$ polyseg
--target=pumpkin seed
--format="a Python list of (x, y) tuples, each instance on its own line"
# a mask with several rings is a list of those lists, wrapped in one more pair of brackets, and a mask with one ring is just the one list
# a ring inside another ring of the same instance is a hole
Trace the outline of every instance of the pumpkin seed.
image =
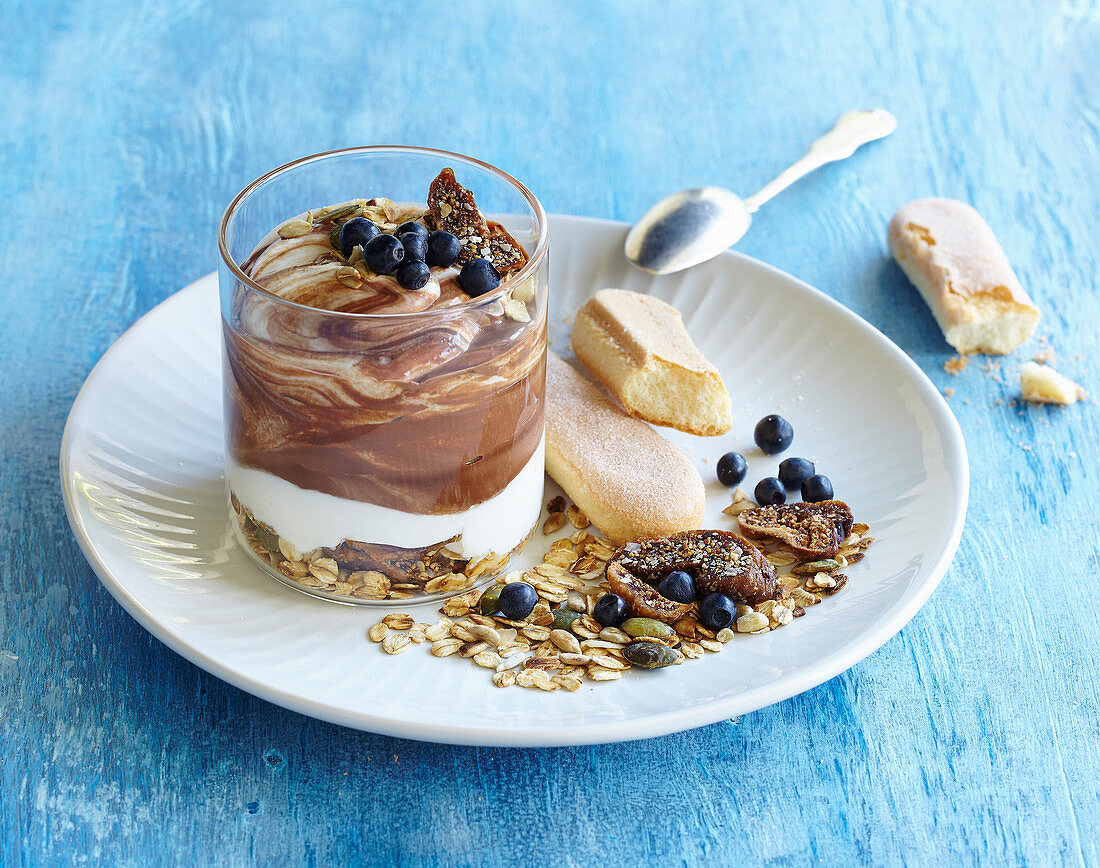
[(360, 202), (350, 202), (327, 213), (322, 209), (314, 218), (314, 222), (319, 222), (327, 220), (342, 220), (349, 217), (359, 211), (360, 207)]
[(258, 542), (266, 549), (271, 552), (276, 553), (280, 552), (278, 535), (264, 527), (257, 524), (255, 534)]
[(800, 575), (807, 575), (819, 572), (828, 572), (837, 568), (838, 564), (836, 560), (832, 559), (825, 559), (799, 564), (792, 569), (792, 573)]
[(479, 605), (480, 613), (487, 616), (492, 614), (498, 610), (499, 597), (504, 586), (499, 584), (491, 587), (482, 594), (480, 600)]
[(552, 629), (568, 631), (574, 621), (581, 617), (580, 613), (576, 612), (564, 607), (552, 611), (553, 621), (551, 625)]
[(625, 648), (624, 655), (631, 664), (647, 669), (662, 668), (674, 664), (677, 660), (678, 656), (676, 652), (666, 646), (657, 643), (641, 641), (632, 643)]
[(676, 634), (672, 627), (662, 622), (648, 618), (630, 618), (621, 625), (621, 630), (634, 638), (644, 637), (648, 638), (667, 639), (673, 638)]

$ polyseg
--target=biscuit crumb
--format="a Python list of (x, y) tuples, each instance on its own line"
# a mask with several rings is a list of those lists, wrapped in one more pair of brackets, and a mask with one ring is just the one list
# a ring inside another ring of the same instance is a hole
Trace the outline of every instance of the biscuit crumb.
[(1028, 361), (1020, 371), (1020, 385), (1022, 397), (1028, 401), (1036, 403), (1047, 403), (1065, 405), (1073, 404), (1085, 397), (1085, 392), (1079, 385), (1060, 374), (1051, 367)]
[(948, 360), (944, 364), (944, 370), (951, 375), (956, 376), (962, 372), (967, 366), (969, 359), (967, 355), (959, 355)]
[(943, 389), (943, 394), (949, 398), (955, 395), (956, 389), (949, 387)]
[(1052, 348), (1047, 347), (1036, 353), (1032, 357), (1033, 361), (1044, 364), (1051, 364), (1055, 359), (1055, 354)]

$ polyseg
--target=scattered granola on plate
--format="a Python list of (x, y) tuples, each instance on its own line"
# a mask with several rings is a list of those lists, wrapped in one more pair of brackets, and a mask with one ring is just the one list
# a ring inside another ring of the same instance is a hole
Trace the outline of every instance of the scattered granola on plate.
[[(792, 537), (793, 548), (781, 533), (764, 534), (783, 521), (798, 525), (804, 511), (787, 510), (777, 517), (773, 508), (759, 508), (738, 489), (728, 512), (759, 533), (761, 539), (754, 544), (726, 531), (698, 531), (659, 540), (638, 541), (619, 547), (595, 533), (584, 513), (558, 496), (547, 506), (554, 533), (570, 523), (571, 533), (553, 541), (538, 567), (507, 572), (492, 585), (447, 599), (440, 608), (441, 619), (433, 624), (415, 622), (411, 615), (390, 612), (368, 630), (368, 638), (390, 654), (400, 654), (416, 644), (427, 644), (433, 657), (463, 657), (489, 672), (497, 687), (517, 686), (546, 691), (576, 691), (586, 682), (617, 681), (632, 670), (662, 668), (717, 653), (738, 633), (756, 635), (783, 627), (847, 583), (843, 570), (862, 559), (873, 539), (866, 524), (853, 522), (847, 506), (838, 501), (806, 505), (816, 517), (825, 517), (830, 535), (826, 548), (807, 549), (804, 538)], [(661, 606), (658, 612), (644, 606), (620, 612), (619, 623), (609, 627), (596, 618), (608, 609), (596, 604), (629, 577), (634, 598), (658, 596), (649, 584), (663, 571), (656, 560), (667, 559), (667, 569), (699, 569), (709, 557), (709, 569), (730, 572), (722, 581), (702, 579), (700, 594), (720, 587), (740, 596), (727, 626), (715, 630), (701, 611), (705, 600)], [(517, 583), (529, 586), (512, 593), (504, 588)], [(746, 589), (756, 604), (743, 602)], [(645, 584), (652, 596), (633, 585)]]

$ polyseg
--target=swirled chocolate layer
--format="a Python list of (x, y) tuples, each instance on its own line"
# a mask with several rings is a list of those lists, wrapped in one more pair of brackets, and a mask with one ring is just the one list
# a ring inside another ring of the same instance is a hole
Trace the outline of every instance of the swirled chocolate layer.
[[(420, 291), (405, 290), (392, 278), (352, 268), (328, 241), (334, 223), (323, 220), (301, 235), (284, 239), (273, 232), (243, 266), (250, 277), (283, 302), (238, 284), (224, 327), (226, 359), (226, 412), (230, 450), (239, 463), (275, 474), (300, 487), (413, 513), (457, 513), (500, 493), (530, 459), (542, 437), (545, 364), (545, 306), (532, 301), (530, 323), (506, 316), (499, 300), (473, 306), (457, 284), (455, 269), (432, 269), (432, 280)], [(337, 316), (330, 312), (392, 314), (386, 318)]]

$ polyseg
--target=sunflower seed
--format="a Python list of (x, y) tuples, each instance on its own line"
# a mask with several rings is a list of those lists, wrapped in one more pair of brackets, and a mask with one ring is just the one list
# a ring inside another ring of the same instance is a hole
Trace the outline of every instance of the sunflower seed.
[(559, 649), (576, 654), (581, 653), (581, 649), (580, 644), (575, 636), (570, 633), (563, 630), (553, 630), (550, 634), (550, 639)]
[(751, 611), (738, 618), (736, 623), (737, 631), (743, 633), (751, 633), (768, 627), (768, 619), (765, 615)]
[(311, 220), (305, 220), (297, 218), (286, 222), (279, 227), (277, 233), (282, 239), (288, 239), (302, 236), (307, 234), (313, 229)]

